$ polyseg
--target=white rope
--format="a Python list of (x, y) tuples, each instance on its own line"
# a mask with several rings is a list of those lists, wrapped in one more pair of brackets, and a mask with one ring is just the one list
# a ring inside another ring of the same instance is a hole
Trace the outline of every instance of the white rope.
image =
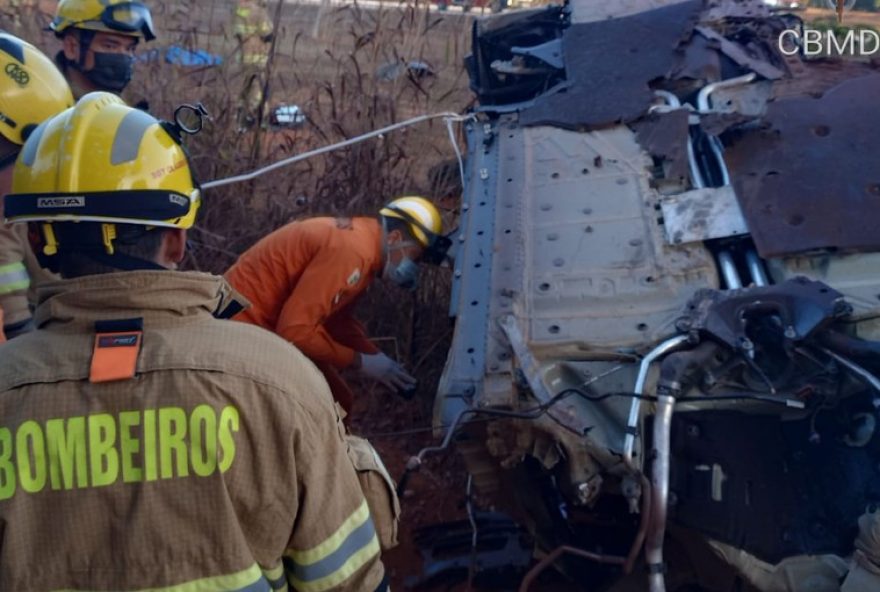
[(465, 179), (464, 160), (458, 143), (455, 134), (453, 127), (454, 120), (450, 119), (445, 120), (447, 128), (448, 136), (454, 150), (457, 159), (461, 183), (464, 187)]
[(460, 173), (463, 178), (463, 170), (462, 157), (451, 127), (453, 122), (461, 122), (473, 119), (474, 115), (461, 115), (450, 112), (442, 112), (437, 114), (424, 115), (395, 124), (340, 142), (297, 155), (247, 173), (204, 183), (201, 188), (210, 189), (251, 180), (268, 173), (306, 159), (353, 145), (405, 127), (409, 127), (428, 120), (443, 118), (446, 122), (449, 135), (459, 162)]

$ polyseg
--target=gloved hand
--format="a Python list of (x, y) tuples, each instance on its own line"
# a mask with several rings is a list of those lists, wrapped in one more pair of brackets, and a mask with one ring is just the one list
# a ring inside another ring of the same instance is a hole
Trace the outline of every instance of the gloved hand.
[(359, 371), (364, 375), (380, 382), (392, 390), (403, 391), (413, 388), (417, 382), (415, 378), (411, 376), (395, 361), (383, 353), (375, 354), (360, 354), (360, 366)]

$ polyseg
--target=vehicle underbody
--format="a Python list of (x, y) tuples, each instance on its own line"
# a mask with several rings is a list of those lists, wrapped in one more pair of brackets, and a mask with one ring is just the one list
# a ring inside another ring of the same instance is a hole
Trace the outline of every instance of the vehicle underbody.
[(435, 405), (435, 425), (464, 458), (475, 489), (526, 527), (540, 555), (555, 553), (555, 567), (591, 590), (692, 590), (778, 589), (753, 574), (754, 564), (773, 566), (792, 556), (850, 556), (859, 517), (880, 502), (880, 379), (880, 178), (875, 161), (880, 145), (880, 121), (871, 109), (880, 93), (880, 74), (868, 63), (785, 56), (776, 41), (784, 29), (803, 26), (797, 17), (773, 13), (760, 1), (634, 0), (607, 3), (576, 0), (566, 5), (493, 17), (476, 22), (468, 68), (480, 106), (468, 126), (462, 221), (456, 244), (453, 310), (457, 328)]

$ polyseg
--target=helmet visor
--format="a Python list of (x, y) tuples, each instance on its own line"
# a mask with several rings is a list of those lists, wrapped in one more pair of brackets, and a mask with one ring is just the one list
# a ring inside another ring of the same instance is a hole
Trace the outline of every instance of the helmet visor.
[(156, 39), (150, 10), (140, 2), (123, 2), (106, 7), (101, 16), (101, 22), (109, 29), (123, 33), (134, 33), (142, 35), (147, 42)]

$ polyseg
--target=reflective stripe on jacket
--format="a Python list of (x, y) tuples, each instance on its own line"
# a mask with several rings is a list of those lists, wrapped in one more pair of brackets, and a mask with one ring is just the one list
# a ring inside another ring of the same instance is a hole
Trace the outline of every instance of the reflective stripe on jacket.
[(16, 327), (27, 323), (31, 317), (30, 303), (35, 301), (36, 288), (46, 282), (58, 279), (47, 270), (41, 268), (28, 243), (26, 225), (20, 224), (12, 225), (0, 224), (0, 305), (5, 311), (5, 326)]
[(25, 263), (26, 252), (28, 248), (22, 231), (12, 225), (0, 224), (0, 305), (5, 311), (5, 324), (11, 326), (26, 322), (30, 319), (31, 313), (28, 304), (27, 294), (30, 286), (30, 278)]
[(342, 369), (352, 364), (355, 352), (375, 353), (379, 350), (369, 339), (363, 326), (353, 317), (353, 308), (357, 300), (372, 282), (382, 265), (381, 228), (379, 221), (372, 218), (339, 219), (329, 218), (314, 218), (288, 224), (265, 237), (244, 253), (226, 275), (231, 285), (251, 302), (251, 307), (235, 317), (274, 332), (295, 345), (311, 359)]
[(273, 32), (273, 25), (265, 8), (255, 2), (240, 2), (234, 13), (233, 33), (239, 38), (241, 45), (241, 63), (256, 66), (265, 66), (268, 62), (268, 56), (270, 43), (263, 41), (265, 37)]
[[(212, 313), (225, 309), (233, 294), (222, 278), (194, 272), (146, 271), (91, 276), (44, 285), (34, 319), (39, 329), (0, 346), (0, 573), (0, 590), (240, 590), (248, 592), (291, 589), (303, 592), (373, 592), (384, 578), (378, 546), (355, 471), (348, 458), (341, 425), (324, 379), (304, 356), (274, 335), (247, 324), (216, 320)], [(118, 334), (96, 339), (96, 321), (142, 319), (141, 349), (134, 359), (134, 379), (90, 383), (95, 354), (100, 348), (130, 347), (138, 341)], [(52, 557), (34, 570), (35, 556)]]

